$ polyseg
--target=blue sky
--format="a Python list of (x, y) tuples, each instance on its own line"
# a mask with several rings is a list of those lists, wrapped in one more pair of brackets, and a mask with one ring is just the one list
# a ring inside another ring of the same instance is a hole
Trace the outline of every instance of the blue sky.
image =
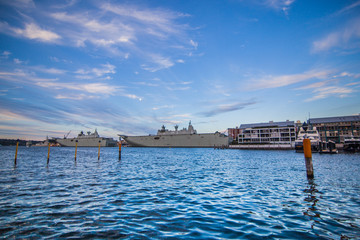
[(136, 135), (154, 133), (163, 125), (171, 129), (177, 124), (182, 128), (191, 120), (197, 132), (210, 132), (221, 131), (246, 123), (293, 120), (305, 121), (308, 116), (321, 117), (360, 114), (360, 0), (321, 0), (317, 1), (297, 0), (270, 0), (186, 1), (182, 0), (162, 1), (151, 0), (121, 1), (64, 1), (0, 0), (0, 136), (8, 138), (43, 139), (47, 136), (60, 137), (72, 130), (70, 137), (82, 130), (87, 131), (97, 129), (101, 136), (115, 137), (119, 134)]

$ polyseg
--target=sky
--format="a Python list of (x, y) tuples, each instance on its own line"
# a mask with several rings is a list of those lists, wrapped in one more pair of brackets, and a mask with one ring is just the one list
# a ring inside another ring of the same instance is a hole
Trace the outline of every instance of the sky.
[(81, 131), (98, 131), (101, 136), (117, 138), (117, 134), (134, 135), (154, 134), (163, 125), (170, 129), (177, 125), (181, 128), (186, 127), (190, 120), (198, 133), (221, 131), (247, 123), (256, 123), (274, 121), (305, 121), (310, 118), (360, 114), (360, 0), (354, 0), (215, 0), (146, 0), (118, 1), (72, 0), (66, 1), (0, 0), (0, 138), (43, 140), (47, 137), (62, 137), (70, 131), (69, 137), (75, 136)]

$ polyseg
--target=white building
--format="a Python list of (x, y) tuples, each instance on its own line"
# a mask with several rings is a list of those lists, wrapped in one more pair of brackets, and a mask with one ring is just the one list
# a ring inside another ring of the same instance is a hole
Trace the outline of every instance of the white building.
[(240, 128), (240, 133), (238, 137), (238, 144), (281, 144), (294, 145), (296, 137), (296, 129), (294, 121), (288, 121), (282, 122), (275, 122), (271, 121), (268, 123), (241, 124), (239, 128)]

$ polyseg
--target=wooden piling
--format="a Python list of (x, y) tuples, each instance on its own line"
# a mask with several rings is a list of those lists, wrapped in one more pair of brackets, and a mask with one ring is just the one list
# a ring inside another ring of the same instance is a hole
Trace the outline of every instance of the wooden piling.
[(100, 147), (101, 141), (99, 141), (98, 152), (98, 161), (100, 158)]
[(310, 179), (314, 178), (314, 173), (313, 168), (312, 157), (311, 144), (310, 139), (304, 139), (303, 142), (303, 146), (305, 161), (306, 169), (307, 173), (307, 177)]
[(15, 155), (14, 164), (16, 167), (17, 161), (17, 153), (18, 151), (19, 139), (16, 144), (16, 148)]
[(121, 160), (121, 149), (122, 145), (121, 144), (121, 139), (119, 142), (119, 160)]
[(47, 160), (47, 164), (49, 164), (50, 150), (50, 141), (48, 144), (48, 151)]
[(77, 147), (78, 143), (76, 139), (75, 153), (75, 162), (77, 158)]

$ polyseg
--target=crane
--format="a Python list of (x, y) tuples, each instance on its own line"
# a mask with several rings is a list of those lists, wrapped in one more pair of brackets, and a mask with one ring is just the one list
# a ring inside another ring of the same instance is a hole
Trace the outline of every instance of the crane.
[(71, 131), (71, 129), (66, 135), (66, 137), (64, 134), (64, 139), (66, 139), (69, 135)]

